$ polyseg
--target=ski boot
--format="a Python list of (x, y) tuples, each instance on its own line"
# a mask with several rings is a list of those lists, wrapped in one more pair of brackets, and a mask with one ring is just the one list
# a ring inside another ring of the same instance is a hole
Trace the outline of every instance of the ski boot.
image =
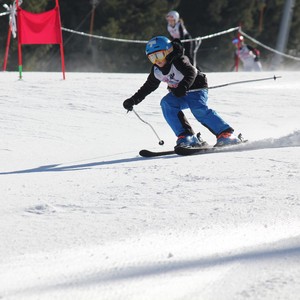
[(231, 132), (223, 132), (217, 136), (217, 143), (213, 146), (216, 147), (222, 147), (226, 146), (235, 145), (240, 143), (243, 141), (238, 137), (237, 137)]
[(179, 147), (196, 148), (194, 147), (199, 148), (207, 146), (208, 144), (207, 142), (203, 140), (200, 133), (198, 133), (197, 136), (193, 135), (181, 136), (178, 137), (176, 144), (175, 149)]

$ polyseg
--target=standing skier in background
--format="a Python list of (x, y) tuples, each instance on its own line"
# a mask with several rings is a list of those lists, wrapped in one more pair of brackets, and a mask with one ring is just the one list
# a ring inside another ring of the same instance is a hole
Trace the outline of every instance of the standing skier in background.
[[(178, 39), (182, 40), (185, 39), (189, 39), (193, 38), (191, 36), (184, 25), (184, 23), (182, 19), (180, 19), (179, 13), (176, 11), (171, 11), (166, 15), (166, 19), (168, 23), (167, 25), (167, 29), (170, 35), (172, 41), (174, 39)], [(193, 42), (191, 41), (189, 42), (185, 42), (183, 43), (185, 51), (185, 55), (189, 58), (190, 61), (193, 65)]]
[(232, 43), (236, 46), (235, 55), (235, 62), (238, 58), (242, 61), (243, 65), (243, 70), (246, 71), (262, 71), (262, 66), (260, 62), (260, 55), (259, 51), (251, 46), (244, 43), (244, 39), (242, 35), (237, 38), (233, 39)]
[(146, 81), (140, 89), (131, 97), (123, 102), (123, 106), (126, 110), (131, 111), (134, 105), (139, 104), (145, 97), (158, 88), (162, 81), (167, 83), (169, 91), (167, 95), (162, 98), (161, 103), (162, 112), (165, 119), (177, 137), (176, 147), (200, 147), (208, 145), (200, 138), (196, 137), (192, 128), (181, 110), (189, 108), (196, 119), (216, 136), (217, 140), (216, 146), (222, 146), (240, 143), (240, 140), (233, 133), (233, 128), (228, 124), (213, 110), (208, 108), (207, 104), (208, 98), (208, 88), (206, 76), (190, 63), (188, 57), (183, 54), (183, 47), (180, 41), (176, 39), (171, 42), (169, 39), (163, 36), (158, 36), (151, 39), (146, 46), (146, 55), (153, 65), (150, 73)]

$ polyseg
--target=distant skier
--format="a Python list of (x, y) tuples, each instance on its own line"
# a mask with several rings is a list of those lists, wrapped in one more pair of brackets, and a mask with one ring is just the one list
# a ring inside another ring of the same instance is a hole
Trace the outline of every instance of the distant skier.
[[(171, 40), (176, 39), (184, 40), (185, 39), (189, 39), (193, 38), (191, 36), (184, 25), (183, 19), (182, 19), (177, 11), (171, 11), (166, 15), (166, 19), (168, 23), (167, 28), (171, 38)], [(192, 41), (188, 42), (183, 43), (185, 51), (185, 55), (189, 58), (191, 63), (193, 64), (193, 51), (194, 45)]]
[(244, 43), (244, 39), (242, 35), (237, 38), (233, 39), (232, 43), (236, 46), (235, 55), (235, 60), (238, 59), (242, 60), (243, 66), (243, 70), (246, 71), (262, 71), (262, 66), (260, 62), (260, 55), (259, 51), (251, 46)]
[(213, 110), (208, 108), (207, 104), (208, 98), (208, 88), (206, 76), (191, 64), (187, 56), (183, 55), (183, 47), (180, 40), (176, 39), (172, 42), (166, 37), (162, 36), (158, 36), (151, 39), (146, 46), (146, 54), (153, 65), (150, 73), (146, 81), (138, 91), (131, 97), (123, 102), (123, 105), (126, 110), (131, 111), (134, 105), (139, 104), (145, 97), (158, 88), (162, 81), (167, 83), (169, 92), (161, 101), (162, 112), (165, 119), (177, 137), (176, 147), (197, 147), (207, 145), (202, 139), (195, 136), (192, 128), (181, 110), (189, 108), (195, 117), (201, 124), (209, 129), (217, 138), (217, 142), (215, 146), (221, 146), (240, 143), (240, 141), (233, 133), (233, 128), (228, 124)]

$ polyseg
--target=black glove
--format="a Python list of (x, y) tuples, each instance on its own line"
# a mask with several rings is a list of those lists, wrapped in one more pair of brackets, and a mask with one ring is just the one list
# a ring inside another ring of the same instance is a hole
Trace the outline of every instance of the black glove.
[(133, 105), (135, 105), (135, 102), (133, 98), (132, 97), (127, 99), (123, 102), (123, 107), (128, 111), (132, 111), (133, 109)]
[(181, 86), (177, 86), (179, 87), (172, 89), (172, 94), (173, 92), (174, 96), (178, 97), (182, 97), (186, 95), (186, 91), (187, 92), (185, 87)]
[(257, 55), (254, 59), (254, 61), (259, 61), (260, 59), (259, 55), (258, 57)]

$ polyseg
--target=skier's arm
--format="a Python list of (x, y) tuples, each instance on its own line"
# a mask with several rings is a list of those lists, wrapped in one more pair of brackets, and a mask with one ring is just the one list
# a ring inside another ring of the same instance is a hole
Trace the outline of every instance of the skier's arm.
[(133, 105), (137, 105), (138, 104), (143, 100), (144, 100), (146, 96), (153, 92), (153, 91), (157, 89), (160, 84), (160, 81), (156, 78), (155, 77), (153, 71), (153, 66), (151, 72), (149, 75), (146, 81), (143, 85), (131, 98), (127, 99), (123, 102), (123, 107), (128, 110), (132, 110), (133, 109)]
[(184, 38), (184, 32), (182, 23), (180, 21), (179, 30), (180, 36), (180, 40)]
[(255, 56), (254, 60), (257, 61), (259, 60), (260, 56), (260, 54), (258, 50), (249, 45), (247, 45), (247, 48), (251, 51), (252, 51)]
[(160, 81), (156, 78), (155, 77), (153, 71), (153, 67), (152, 70), (148, 77), (146, 81), (143, 85), (132, 97), (135, 101), (135, 104), (137, 104), (144, 100), (146, 96), (153, 92), (153, 91), (157, 89), (160, 84)]
[(251, 52), (255, 53), (255, 50), (252, 46), (248, 45), (247, 46), (248, 50), (253, 51)]

